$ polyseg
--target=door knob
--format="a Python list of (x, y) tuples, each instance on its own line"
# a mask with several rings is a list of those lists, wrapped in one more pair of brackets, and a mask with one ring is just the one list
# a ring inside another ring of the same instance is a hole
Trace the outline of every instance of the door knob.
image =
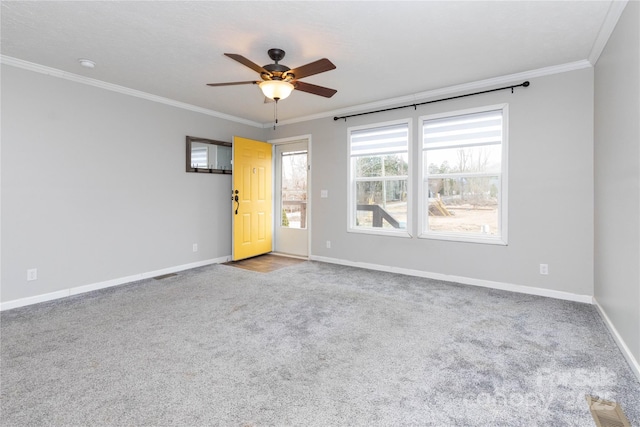
[[(235, 216), (236, 214), (237, 216), (240, 203), (239, 202), (239, 191), (236, 189), (232, 194), (232, 201), (235, 201), (236, 203)], [(233, 195), (234, 194), (236, 195)]]

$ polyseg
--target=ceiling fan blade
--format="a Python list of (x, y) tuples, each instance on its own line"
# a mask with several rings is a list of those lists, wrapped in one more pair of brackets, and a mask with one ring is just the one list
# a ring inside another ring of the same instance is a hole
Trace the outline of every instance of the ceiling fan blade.
[(293, 84), (296, 90), (298, 90), (316, 95), (322, 96), (328, 98), (332, 97), (337, 91), (337, 90), (324, 87), (303, 82), (298, 81), (294, 81)]
[(236, 85), (251, 84), (255, 84), (260, 83), (257, 81), (244, 81), (240, 82), (236, 82), (218, 83), (211, 83), (206, 85), (209, 86), (216, 87), (219, 86), (227, 86)]
[(335, 69), (337, 67), (329, 60), (325, 58), (313, 62), (293, 69), (292, 69), (284, 74), (293, 74), (295, 79), (298, 79), (313, 75)]
[(261, 66), (260, 66), (241, 55), (237, 54), (228, 53), (224, 53), (225, 56), (227, 56), (244, 65), (261, 74), (264, 73), (271, 75), (271, 73), (269, 72)]

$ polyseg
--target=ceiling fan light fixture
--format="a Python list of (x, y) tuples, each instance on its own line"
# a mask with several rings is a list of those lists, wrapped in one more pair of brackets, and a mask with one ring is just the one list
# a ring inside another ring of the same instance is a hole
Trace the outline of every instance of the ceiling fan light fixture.
[(293, 84), (286, 81), (280, 80), (269, 80), (267, 81), (263, 81), (258, 84), (264, 95), (268, 98), (275, 100), (281, 100), (286, 98), (290, 95), (294, 88)]

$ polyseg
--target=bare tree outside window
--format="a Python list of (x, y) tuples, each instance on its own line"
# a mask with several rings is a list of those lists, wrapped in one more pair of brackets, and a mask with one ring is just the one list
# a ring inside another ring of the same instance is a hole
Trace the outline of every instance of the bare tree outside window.
[(494, 237), (499, 237), (501, 232), (501, 184), (503, 160), (502, 155), (502, 111), (490, 111), (423, 121), (424, 200), (426, 204), (424, 211), (423, 233), (440, 233)]

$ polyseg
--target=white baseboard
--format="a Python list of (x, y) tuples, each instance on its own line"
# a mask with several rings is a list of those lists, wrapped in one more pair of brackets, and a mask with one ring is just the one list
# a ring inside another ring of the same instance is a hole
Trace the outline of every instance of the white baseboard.
[(4, 302), (0, 304), (0, 311), (2, 311), (20, 307), (39, 303), (57, 299), (64, 298), (69, 296), (69, 289), (62, 290), (49, 293)]
[(635, 358), (631, 351), (628, 347), (623, 339), (607, 315), (603, 308), (597, 301), (594, 296), (593, 300), (598, 312), (612, 335), (615, 341), (632, 370), (640, 382), (640, 363)]
[(369, 263), (350, 261), (322, 256), (312, 255), (309, 259), (317, 261), (375, 270), (433, 279), (489, 288), (553, 298), (590, 304), (593, 304), (593, 297), (589, 295), (583, 295), (560, 291), (534, 287), (491, 281), (471, 278), (423, 271)]
[(55, 292), (18, 299), (0, 303), (0, 311), (21, 307), (71, 296), (106, 288), (116, 286), (133, 282), (154, 277), (186, 270), (203, 266), (214, 264), (223, 263), (231, 260), (231, 255), (217, 258), (201, 261), (162, 269), (128, 276), (96, 283), (81, 286), (57, 291)]

